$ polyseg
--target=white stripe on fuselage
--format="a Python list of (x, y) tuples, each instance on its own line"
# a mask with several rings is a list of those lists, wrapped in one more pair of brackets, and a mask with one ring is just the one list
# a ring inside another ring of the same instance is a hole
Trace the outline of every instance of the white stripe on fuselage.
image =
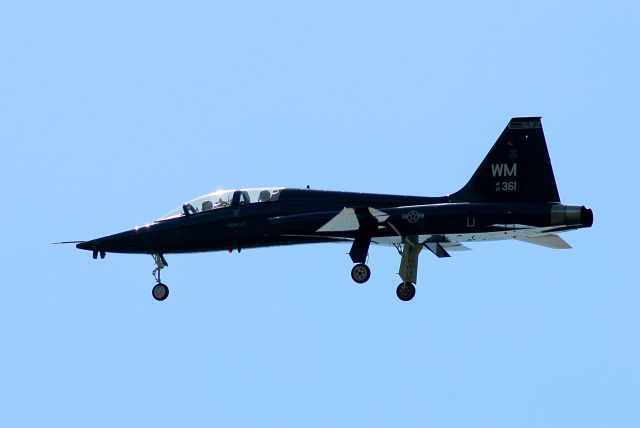
[[(471, 233), (459, 234), (445, 234), (444, 237), (450, 242), (475, 242), (496, 241), (521, 238), (526, 237), (534, 237), (548, 234), (554, 231), (558, 227), (551, 227), (535, 228), (529, 227), (523, 228), (523, 225), (517, 225), (518, 229), (512, 230), (507, 230), (492, 232)], [(373, 237), (372, 242), (382, 245), (392, 245), (402, 243), (402, 238), (398, 236), (391, 236), (387, 237)], [(433, 235), (419, 235), (419, 242), (424, 242), (428, 239), (433, 237)], [(435, 235), (436, 236), (444, 236), (442, 235)]]
[[(458, 234), (432, 235), (419, 235), (418, 241), (422, 243), (435, 236), (440, 237), (444, 236), (448, 242), (453, 243), (495, 241), (542, 236), (553, 232), (559, 228), (556, 226), (537, 228), (523, 225), (503, 225), (509, 227), (515, 226), (515, 229), (499, 231), (474, 233)], [(305, 238), (315, 238), (326, 239), (326, 242), (346, 242), (353, 241), (353, 238), (323, 235), (288, 234), (280, 236), (285, 236)], [(403, 243), (403, 237), (395, 235), (394, 236), (376, 237), (372, 237), (372, 243), (380, 245), (395, 245)]]

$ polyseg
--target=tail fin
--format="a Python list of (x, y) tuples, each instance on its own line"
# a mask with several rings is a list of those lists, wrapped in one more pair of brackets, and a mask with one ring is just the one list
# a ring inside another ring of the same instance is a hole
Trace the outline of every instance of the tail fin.
[(512, 118), (507, 126), (469, 181), (460, 191), (450, 195), (450, 200), (456, 202), (519, 202), (526, 203), (559, 202), (560, 200), (542, 127), (539, 117)]

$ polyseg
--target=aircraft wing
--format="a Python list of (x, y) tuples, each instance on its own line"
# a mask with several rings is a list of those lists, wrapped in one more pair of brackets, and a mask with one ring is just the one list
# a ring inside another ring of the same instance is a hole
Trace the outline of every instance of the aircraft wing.
[(359, 221), (355, 212), (354, 208), (344, 208), (343, 210), (317, 230), (317, 232), (328, 232), (349, 231), (358, 230), (360, 226)]
[[(353, 208), (345, 208), (330, 220), (317, 230), (317, 232), (333, 232), (354, 231), (360, 229), (360, 221), (357, 214), (366, 215), (373, 217), (378, 223), (382, 223), (388, 219), (389, 215), (386, 214), (374, 208), (369, 207), (365, 209)], [(365, 212), (357, 213), (356, 210)]]
[[(270, 224), (284, 224), (298, 225), (302, 223), (311, 224), (321, 224), (315, 233), (324, 233), (323, 237), (337, 241), (352, 240), (352, 238), (339, 237), (340, 232), (349, 232), (358, 231), (364, 223), (366, 228), (376, 224), (381, 225), (388, 220), (390, 215), (372, 207), (346, 207), (337, 213), (333, 212), (322, 212), (282, 216), (269, 219)], [(420, 235), (417, 241), (438, 257), (449, 257), (448, 251), (467, 251), (472, 250), (459, 242), (443, 236)], [(404, 239), (393, 225), (388, 225), (396, 232), (396, 236), (374, 237), (371, 241), (377, 244), (395, 245), (403, 243)], [(303, 235), (311, 237), (317, 237), (317, 235)], [(328, 236), (330, 232), (338, 235)]]
[(554, 249), (568, 249), (573, 248), (559, 236), (555, 234), (548, 234), (546, 235), (542, 235), (529, 237), (525, 237), (515, 238), (520, 241), (521, 241)]

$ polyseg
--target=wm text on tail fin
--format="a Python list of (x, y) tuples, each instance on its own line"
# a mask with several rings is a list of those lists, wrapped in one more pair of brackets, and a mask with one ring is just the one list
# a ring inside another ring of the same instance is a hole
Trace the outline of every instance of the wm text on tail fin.
[(507, 126), (469, 181), (462, 189), (450, 196), (450, 200), (454, 202), (511, 202), (532, 203), (559, 202), (560, 200), (543, 131), (542, 125), (539, 117), (512, 118)]

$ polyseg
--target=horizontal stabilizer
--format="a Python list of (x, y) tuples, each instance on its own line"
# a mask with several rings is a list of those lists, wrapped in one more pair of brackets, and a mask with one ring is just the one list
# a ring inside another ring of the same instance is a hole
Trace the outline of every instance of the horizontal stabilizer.
[(445, 243), (441, 243), (442, 247), (446, 249), (448, 251), (471, 251), (471, 248), (468, 247), (458, 242), (443, 242)]
[(571, 247), (567, 242), (557, 235), (553, 234), (543, 235), (539, 236), (529, 237), (515, 238), (518, 240), (529, 243), (546, 247), (554, 249), (570, 249)]

